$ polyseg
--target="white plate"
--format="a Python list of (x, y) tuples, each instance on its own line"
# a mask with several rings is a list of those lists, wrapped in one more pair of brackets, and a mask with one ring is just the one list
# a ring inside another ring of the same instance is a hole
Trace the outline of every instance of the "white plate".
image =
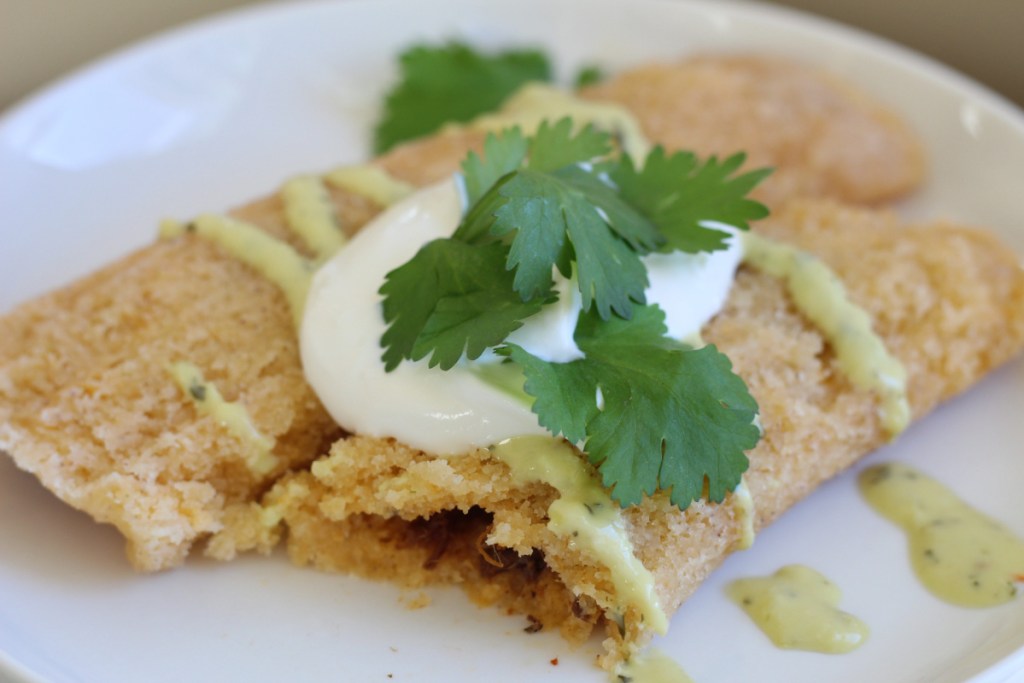
[[(539, 44), (551, 51), (564, 77), (593, 60), (613, 68), (705, 49), (781, 53), (813, 61), (853, 79), (902, 112), (926, 138), (934, 169), (926, 190), (900, 209), (912, 214), (946, 215), (997, 228), (1024, 254), (1020, 184), (1024, 174), (1024, 117), (1011, 106), (960, 76), (892, 45), (825, 22), (766, 6), (712, 2), (600, 2), (580, 0), (440, 0), (408, 3), (322, 3), (267, 6), (193, 25), (115, 55), (59, 83), (9, 113), (0, 124), (0, 312), (153, 239), (158, 218), (222, 209), (269, 191), (290, 174), (365, 158), (368, 124), (381, 90), (394, 74), (392, 55), (411, 41), (460, 37), (485, 46)], [(401, 605), (399, 590), (387, 585), (293, 568), (280, 556), (217, 564), (194, 558), (184, 569), (153, 576), (136, 576), (126, 564), (118, 534), (65, 507), (3, 457), (0, 467), (0, 678), (53, 681), (389, 681), (576, 681), (604, 680), (591, 663), (597, 644), (572, 652), (555, 634), (523, 634), (524, 620), (472, 607), (457, 590), (435, 591), (433, 607), (412, 612)], [(673, 620), (671, 635), (659, 643), (701, 683), (745, 681), (1006, 681), (1024, 672), (1024, 601), (989, 610), (965, 610), (930, 598), (911, 576), (900, 534), (859, 501), (851, 473), (831, 482), (762, 535), (752, 550), (731, 558)], [(1023, 534), (1024, 363), (1017, 361), (915, 427), (897, 444), (872, 457), (909, 460), (946, 481), (967, 499)], [(845, 591), (844, 605), (871, 625), (868, 645), (847, 656), (777, 651), (723, 595), (722, 585), (736, 576), (769, 572), (792, 561), (810, 564), (835, 580)]]

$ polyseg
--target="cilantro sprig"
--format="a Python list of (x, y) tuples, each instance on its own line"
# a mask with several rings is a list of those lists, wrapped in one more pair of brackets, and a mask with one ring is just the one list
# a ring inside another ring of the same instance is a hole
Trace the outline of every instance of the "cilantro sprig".
[(442, 46), (416, 45), (402, 52), (399, 58), (400, 80), (386, 96), (382, 116), (374, 131), (374, 147), (379, 154), (401, 142), (420, 137), (436, 130), (449, 121), (465, 122), (480, 114), (497, 109), (505, 99), (528, 81), (551, 81), (551, 67), (546, 55), (538, 50), (511, 50), (490, 55), (481, 53), (461, 42), (452, 42)]
[(403, 360), (419, 360), (429, 356), (429, 365), (450, 370), (464, 354), (472, 359), (478, 358), (487, 348), (498, 346), (530, 316), (538, 312), (552, 295), (523, 300), (512, 288), (513, 274), (504, 268), (508, 253), (500, 243), (473, 245), (454, 239), (439, 239), (426, 244), (409, 263), (391, 272), (382, 288), (384, 317), (390, 324), (381, 341), (386, 350), (383, 358), (386, 370), (391, 371)]
[(736, 487), (749, 462), (743, 452), (755, 446), (760, 435), (752, 421), (759, 408), (740, 377), (732, 373), (730, 360), (711, 345), (696, 350), (665, 336), (664, 313), (655, 306), (639, 307), (631, 322), (614, 317), (604, 320), (592, 313), (581, 315), (573, 338), (586, 357), (567, 363), (547, 363), (514, 344), (506, 344), (502, 351), (523, 368), (526, 377), (525, 392), (537, 398), (533, 408), (544, 428), (574, 443), (582, 443), (589, 460), (599, 468), (605, 485), (613, 488), (613, 496), (623, 505), (639, 504), (642, 495), (671, 489), (670, 500), (681, 509), (700, 497), (706, 480), (709, 500), (721, 501), (726, 492)]
[[(430, 366), (448, 370), (463, 358), (474, 360), (490, 348), (523, 369), (525, 393), (534, 398), (532, 407), (542, 427), (582, 446), (616, 500), (627, 506), (658, 490), (669, 490), (672, 502), (682, 509), (703, 495), (718, 502), (737, 484), (748, 465), (744, 452), (757, 444), (756, 403), (726, 357), (711, 345), (698, 350), (667, 337), (663, 311), (644, 300), (648, 279), (642, 256), (655, 251), (709, 252), (726, 248), (727, 233), (714, 227), (715, 221), (743, 229), (768, 210), (745, 196), (768, 171), (739, 172), (744, 156), (703, 160), (684, 152), (669, 154), (657, 147), (639, 167), (627, 156), (615, 156), (609, 136), (588, 126), (576, 131), (568, 118), (552, 124), (546, 122), (528, 139), (517, 128), (486, 138), (482, 157), (471, 152), (462, 165), (462, 181), (469, 206), (454, 235), (429, 242), (409, 261), (389, 273), (381, 290), (386, 331), (381, 340), (385, 367), (389, 372), (404, 360), (426, 360)], [(547, 362), (507, 339), (525, 320), (556, 299), (554, 272), (576, 282), (583, 306), (573, 336), (584, 357), (567, 363)]]
[(677, 250), (689, 253), (710, 252), (726, 248), (728, 233), (705, 224), (715, 222), (747, 230), (750, 222), (768, 216), (767, 207), (745, 196), (772, 172), (769, 168), (737, 174), (745, 159), (744, 154), (735, 154), (722, 161), (713, 156), (702, 163), (692, 152), (679, 152), (669, 155), (659, 146), (649, 154), (642, 169), (637, 169), (627, 155), (611, 176), (625, 200), (641, 208), (650, 219), (663, 228), (666, 239), (663, 251)]
[[(590, 163), (612, 153), (610, 137), (587, 126), (574, 135), (571, 120), (566, 118), (553, 125), (544, 122), (526, 146), (518, 168), (502, 176), (477, 201), (455, 233), (455, 238), (490, 236), (507, 241), (509, 249), (507, 268), (515, 271), (514, 290), (526, 301), (548, 292), (553, 284), (552, 269), (556, 267), (563, 276), (571, 277), (574, 262), (585, 311), (595, 304), (605, 319), (612, 313), (629, 318), (634, 303), (644, 303), (644, 291), (649, 283), (640, 256), (659, 247), (663, 240), (656, 227), (632, 206), (622, 200), (613, 186), (602, 179)], [(504, 168), (513, 159), (501, 156)]]

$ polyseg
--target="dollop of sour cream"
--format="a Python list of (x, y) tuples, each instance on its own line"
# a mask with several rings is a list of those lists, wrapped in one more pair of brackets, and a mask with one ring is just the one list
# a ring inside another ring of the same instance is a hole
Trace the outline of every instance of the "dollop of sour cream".
[[(390, 373), (384, 371), (380, 341), (385, 329), (379, 290), (387, 273), (408, 261), (426, 242), (451, 235), (461, 218), (464, 206), (455, 180), (429, 187), (392, 206), (370, 223), (316, 272), (309, 293), (300, 332), (301, 355), (306, 378), (330, 414), (345, 429), (369, 436), (393, 437), (415, 448), (441, 454), (454, 454), (491, 446), (511, 437), (548, 434), (526, 403), (480, 378), (466, 361), (447, 371), (428, 367), (426, 361), (405, 361)], [(693, 255), (678, 252), (645, 256), (650, 284), (646, 293), (648, 301), (665, 309), (669, 335), (681, 339), (694, 335), (723, 305), (743, 253), (738, 239), (733, 238), (727, 250)], [(556, 362), (566, 362), (582, 356), (571, 338), (581, 303), (573, 282), (558, 278), (559, 303), (530, 318), (511, 340), (538, 356)]]

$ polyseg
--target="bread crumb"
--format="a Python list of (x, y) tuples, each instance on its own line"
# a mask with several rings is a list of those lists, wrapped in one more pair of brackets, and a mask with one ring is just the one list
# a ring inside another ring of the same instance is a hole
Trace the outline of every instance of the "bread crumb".
[(410, 610), (419, 610), (427, 607), (432, 603), (432, 599), (427, 593), (420, 591), (411, 595), (407, 594), (402, 596), (400, 600), (401, 604)]

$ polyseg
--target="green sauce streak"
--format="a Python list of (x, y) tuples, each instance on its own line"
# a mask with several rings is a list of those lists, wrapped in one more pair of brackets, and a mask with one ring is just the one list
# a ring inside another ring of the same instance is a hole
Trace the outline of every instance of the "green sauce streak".
[(890, 355), (881, 338), (872, 331), (870, 318), (865, 311), (849, 301), (842, 283), (824, 263), (806, 252), (752, 233), (743, 233), (744, 261), (766, 273), (784, 280), (797, 307), (821, 332), (833, 348), (841, 368), (856, 387), (874, 392), (880, 398), (883, 427), (893, 436), (903, 431), (910, 422), (910, 410), (906, 395), (906, 372), (900, 362)]
[(615, 672), (613, 679), (614, 683), (693, 683), (693, 681), (677, 662), (657, 650), (651, 649), (644, 653), (633, 657), (619, 666)]
[(281, 193), (287, 225), (308, 247), (317, 257), (317, 262), (322, 263), (345, 245), (346, 237), (340, 227), (331, 199), (323, 182), (318, 177), (304, 176), (288, 180), (282, 188)]
[(836, 608), (842, 596), (839, 588), (818, 572), (800, 565), (791, 565), (781, 569), (771, 576), (737, 580), (726, 588), (729, 597), (744, 610), (777, 647), (833, 654), (850, 652), (867, 640), (868, 628), (861, 620)]
[(284, 294), (290, 306), (296, 328), (301, 324), (306, 298), (312, 278), (313, 265), (301, 256), (289, 245), (271, 236), (252, 224), (218, 215), (201, 215), (188, 225), (173, 221), (162, 221), (159, 234), (163, 238), (170, 238), (191, 232), (220, 246), (235, 258), (251, 267), (276, 285)]
[(569, 116), (575, 125), (582, 126), (589, 123), (599, 129), (612, 133), (618, 140), (622, 150), (630, 155), (635, 163), (642, 163), (646, 158), (651, 146), (634, 116), (625, 108), (615, 104), (595, 102), (580, 98), (555, 87), (539, 83), (530, 83), (525, 85), (508, 99), (498, 112), (481, 116), (467, 125), (472, 129), (495, 132), (518, 125), (526, 135), (534, 134), (544, 120), (554, 121)]
[(756, 534), (755, 529), (755, 505), (744, 475), (741, 479), (740, 484), (734, 489), (732, 499), (737, 510), (737, 514), (740, 524), (741, 535), (735, 549), (742, 550), (750, 548), (754, 542)]
[(408, 183), (398, 180), (379, 167), (371, 164), (364, 164), (339, 168), (330, 172), (325, 177), (326, 181), (334, 186), (365, 197), (384, 207), (389, 206), (412, 194), (416, 188)]
[(313, 177), (300, 177), (288, 181), (280, 191), (287, 225), (307, 246), (317, 256), (315, 261), (307, 260), (288, 244), (266, 233), (256, 225), (224, 216), (208, 214), (200, 216), (190, 223), (169, 220), (161, 221), (159, 234), (162, 239), (170, 239), (189, 233), (193, 233), (216, 244), (275, 284), (282, 292), (288, 301), (296, 328), (300, 327), (313, 272), (348, 241), (341, 229), (330, 197), (322, 181)]
[(540, 481), (559, 491), (559, 497), (548, 507), (549, 529), (559, 537), (571, 538), (573, 544), (609, 569), (616, 595), (626, 604), (601, 606), (621, 614), (626, 606), (634, 606), (639, 610), (646, 626), (661, 634), (667, 632), (668, 620), (660, 605), (655, 589), (653, 577), (635, 555), (619, 506), (612, 500), (591, 474), (576, 451), (564, 441), (544, 436), (524, 436), (507, 440), (491, 448), (493, 455), (510, 467), (514, 481), (521, 484)]
[(206, 381), (201, 370), (191, 362), (175, 362), (168, 368), (176, 382), (195, 407), (201, 414), (210, 416), (227, 429), (247, 446), (246, 462), (251, 472), (258, 475), (266, 474), (275, 468), (279, 459), (271, 452), (275, 445), (275, 440), (260, 433), (253, 423), (245, 407), (238, 403), (225, 401), (215, 385)]
[(1017, 593), (1015, 582), (1024, 582), (1024, 543), (1001, 524), (970, 507), (943, 485), (906, 465), (893, 463), (870, 467), (861, 473), (858, 481), (861, 493), (875, 510), (904, 529), (907, 535), (912, 566), (917, 576), (927, 589), (942, 600), (965, 607), (988, 607), (1009, 602)]

